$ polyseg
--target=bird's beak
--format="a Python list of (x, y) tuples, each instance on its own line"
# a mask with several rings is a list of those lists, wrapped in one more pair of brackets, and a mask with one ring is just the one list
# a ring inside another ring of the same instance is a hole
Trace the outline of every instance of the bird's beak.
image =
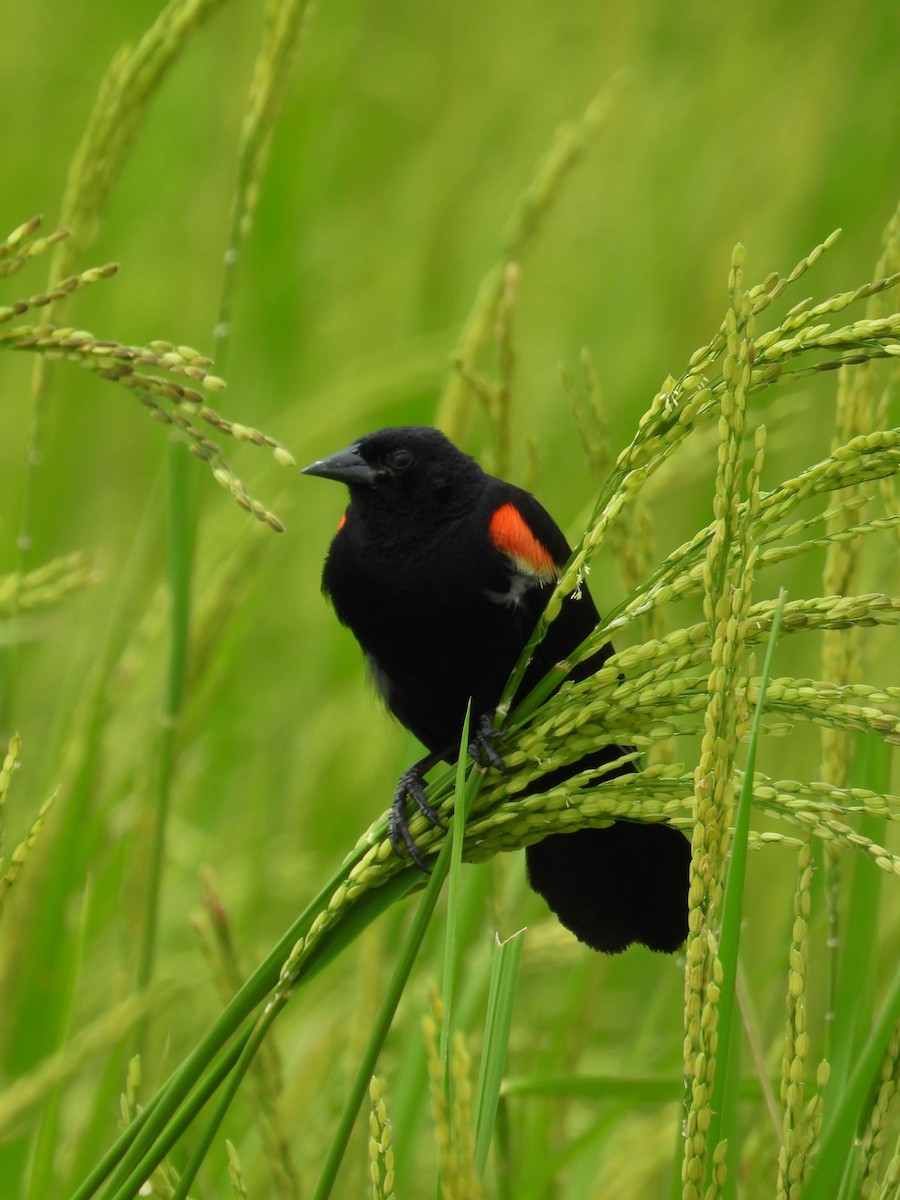
[(377, 473), (361, 456), (358, 445), (353, 445), (302, 469), (300, 473), (308, 474), (338, 481), (348, 485), (359, 484), (374, 486), (376, 481)]

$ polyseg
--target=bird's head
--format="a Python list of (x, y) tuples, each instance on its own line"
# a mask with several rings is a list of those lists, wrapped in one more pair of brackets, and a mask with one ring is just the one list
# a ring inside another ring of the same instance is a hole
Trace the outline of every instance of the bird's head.
[(304, 468), (302, 473), (343, 482), (349, 487), (352, 499), (367, 507), (372, 504), (389, 507), (427, 507), (433, 504), (453, 503), (455, 493), (461, 495), (466, 484), (481, 475), (481, 470), (473, 460), (461, 452), (439, 431), (433, 428), (408, 426), (383, 429), (364, 436), (346, 448)]

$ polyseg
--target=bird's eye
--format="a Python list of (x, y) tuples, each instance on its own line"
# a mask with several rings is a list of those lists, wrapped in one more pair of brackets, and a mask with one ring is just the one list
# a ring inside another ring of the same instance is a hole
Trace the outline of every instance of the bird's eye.
[(390, 452), (386, 457), (386, 464), (392, 471), (404, 471), (412, 462), (412, 455), (407, 449), (400, 449)]

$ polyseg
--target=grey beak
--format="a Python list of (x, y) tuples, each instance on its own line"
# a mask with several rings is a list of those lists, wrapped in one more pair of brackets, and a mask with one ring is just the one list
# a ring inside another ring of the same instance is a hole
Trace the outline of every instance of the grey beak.
[(300, 473), (323, 477), (350, 485), (359, 484), (374, 486), (378, 472), (361, 457), (358, 445), (353, 445), (302, 469)]

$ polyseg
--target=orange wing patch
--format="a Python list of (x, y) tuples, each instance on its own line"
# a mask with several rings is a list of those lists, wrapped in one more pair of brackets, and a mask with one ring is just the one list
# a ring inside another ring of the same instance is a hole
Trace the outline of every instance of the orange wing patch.
[(347, 519), (347, 515), (346, 510), (342, 515), (340, 519), (338, 527), (338, 531), (342, 530), (346, 523)]
[(543, 582), (550, 582), (558, 577), (558, 568), (549, 552), (534, 535), (522, 515), (512, 503), (508, 502), (495, 511), (489, 525), (490, 537), (496, 548), (511, 559), (518, 571), (536, 578)]

